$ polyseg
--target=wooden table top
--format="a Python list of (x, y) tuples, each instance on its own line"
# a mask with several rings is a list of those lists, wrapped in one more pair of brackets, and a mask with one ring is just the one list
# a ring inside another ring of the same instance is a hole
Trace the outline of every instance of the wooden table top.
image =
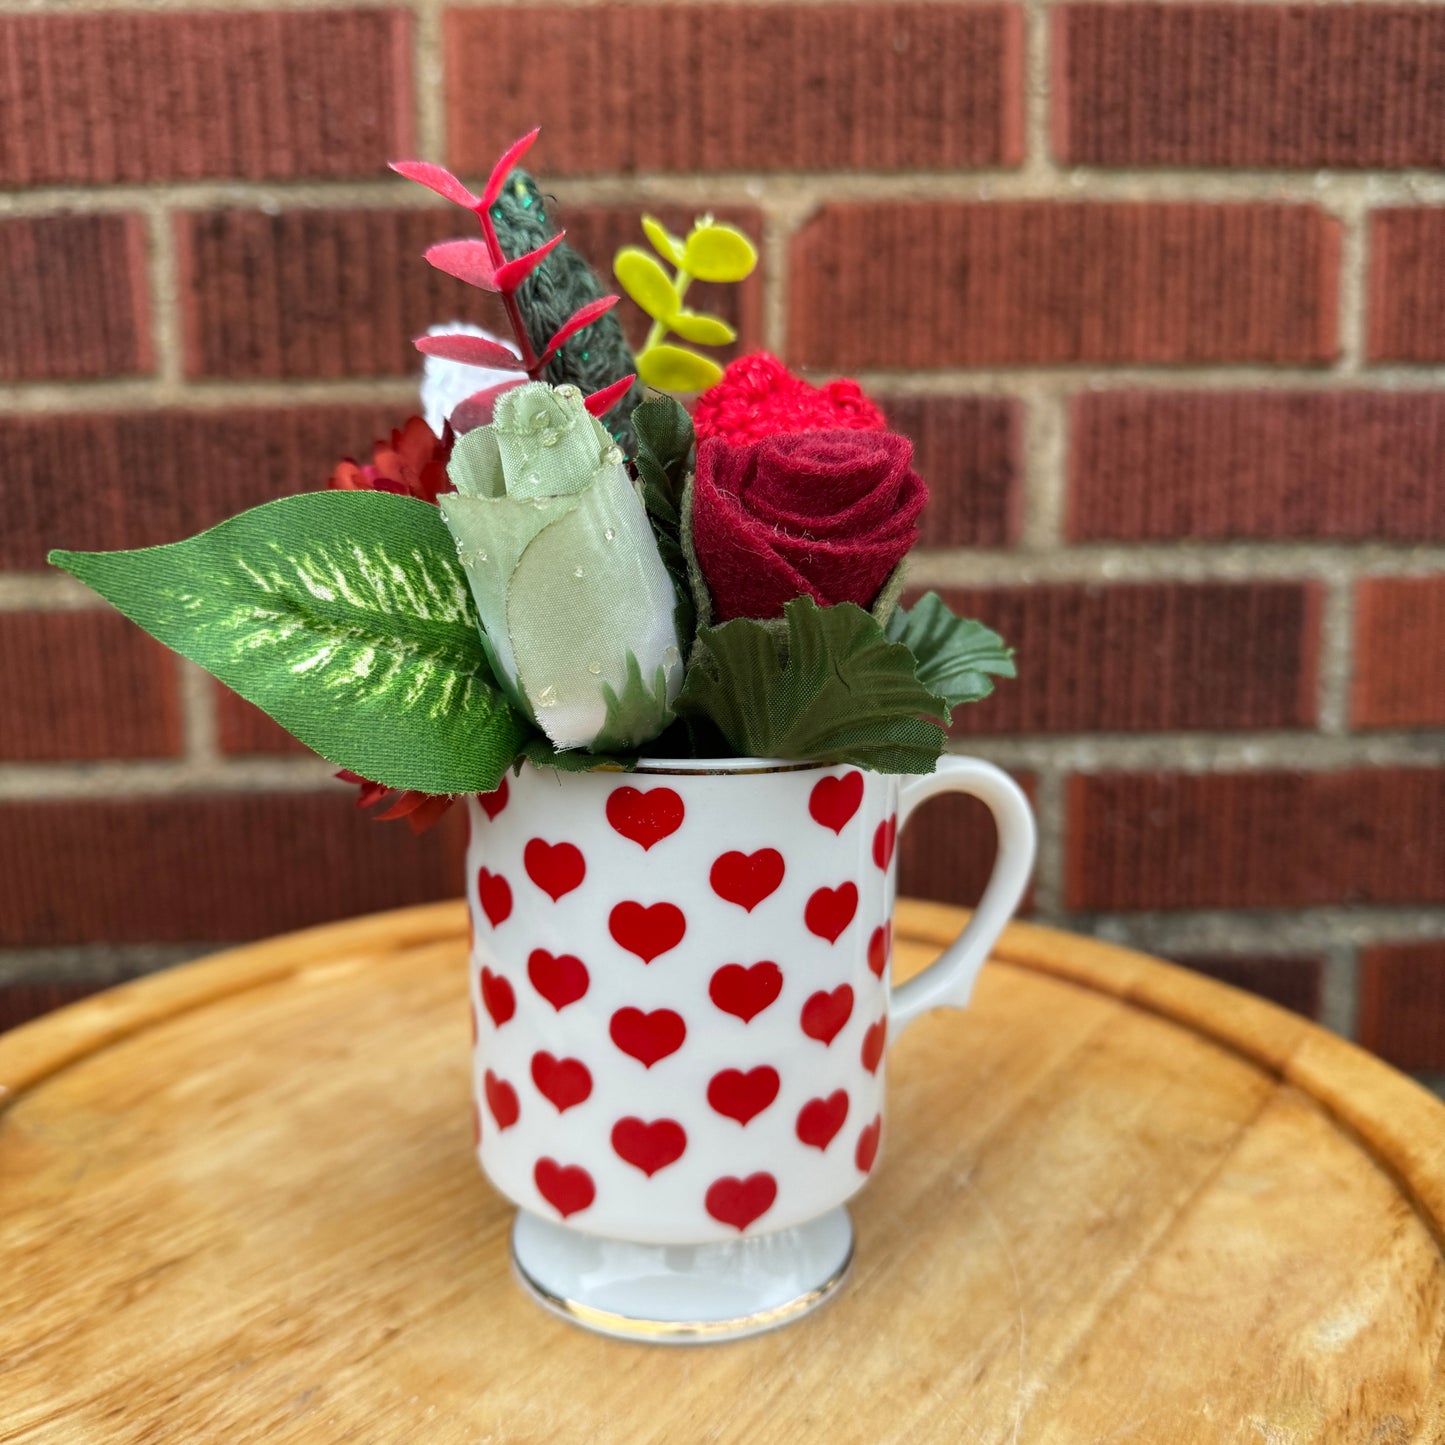
[[(1139, 954), (1036, 926), (1007, 931), (968, 1011), (926, 1016), (890, 1052), (890, 1147), (875, 1179), (853, 1205), (858, 1237), (854, 1275), (835, 1301), (805, 1321), (755, 1340), (680, 1351), (594, 1338), (542, 1312), (508, 1277), (509, 1208), (485, 1183), (472, 1156), (463, 904), (456, 902), (377, 916), (272, 940), (112, 990), (0, 1038), (0, 1441), (446, 1442), (939, 1441), (1163, 1445), (1445, 1441), (1445, 1105), (1359, 1050), (1272, 1006)], [(900, 973), (915, 971), (959, 928), (957, 912), (906, 902), (898, 915)]]

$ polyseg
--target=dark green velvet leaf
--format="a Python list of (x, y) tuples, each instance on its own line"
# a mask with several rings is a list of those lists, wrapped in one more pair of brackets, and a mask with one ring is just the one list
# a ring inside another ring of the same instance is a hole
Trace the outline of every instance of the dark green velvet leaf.
[(1012, 651), (998, 634), (975, 620), (957, 617), (935, 592), (926, 593), (911, 609), (897, 609), (888, 621), (887, 634), (890, 640), (906, 645), (916, 658), (918, 681), (946, 702), (949, 708), (986, 698), (994, 689), (992, 676), (1011, 678), (1017, 676)]
[(635, 463), (644, 504), (656, 538), (660, 554), (672, 580), (678, 601), (674, 616), (684, 657), (691, 648), (697, 618), (694, 593), (689, 581), (687, 560), (682, 540), (685, 494), (694, 448), (694, 434), (691, 420), (685, 409), (671, 397), (654, 396), (638, 405), (631, 417), (636, 440)]
[(483, 650), (474, 605), (451, 538), (436, 508), (414, 499), (370, 491), (335, 491), (288, 497), (254, 508), (188, 540), (164, 546), (116, 553), (52, 552), (50, 560), (85, 582), (159, 640), (201, 665), (332, 763), (392, 788), (433, 793), (482, 792), (494, 790), (528, 731), (493, 682)]
[(698, 645), (675, 708), (681, 716), (711, 721), (738, 755), (852, 763), (882, 771), (924, 773), (932, 771), (945, 740), (942, 729), (919, 715), (944, 717), (945, 705), (918, 682), (913, 654), (905, 647), (888, 641), (878, 623), (855, 604), (819, 608), (811, 598), (799, 597), (784, 609), (788, 632), (785, 650), (766, 624), (742, 618), (699, 631)]

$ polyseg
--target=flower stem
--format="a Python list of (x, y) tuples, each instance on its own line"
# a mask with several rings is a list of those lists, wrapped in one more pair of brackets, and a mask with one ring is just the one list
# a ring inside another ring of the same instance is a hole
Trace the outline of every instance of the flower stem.
[[(532, 347), (514, 290), (501, 292), (504, 307), (529, 379), (533, 381), (540, 380), (542, 365)], [(499, 269), (506, 261), (489, 209), (476, 212), (493, 266)]]
[[(655, 319), (649, 331), (643, 349), (644, 353), (661, 343), (667, 334), (669, 329), (665, 321), (661, 319)], [(673, 286), (680, 304), (693, 278), (687, 271), (679, 268), (673, 279)]]

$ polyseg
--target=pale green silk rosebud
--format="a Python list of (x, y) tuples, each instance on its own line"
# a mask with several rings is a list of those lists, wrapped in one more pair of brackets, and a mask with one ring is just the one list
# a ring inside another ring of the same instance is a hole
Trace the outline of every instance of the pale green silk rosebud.
[(623, 751), (652, 739), (669, 723), (684, 669), (674, 619), (676, 597), (641, 501), (610, 436), (586, 410), (577, 387), (527, 383), (504, 393), (495, 404), (493, 423), (463, 434), (454, 449), (447, 472), (456, 492), (438, 498), (474, 596), (494, 670), (516, 705), (538, 724), (555, 747)]

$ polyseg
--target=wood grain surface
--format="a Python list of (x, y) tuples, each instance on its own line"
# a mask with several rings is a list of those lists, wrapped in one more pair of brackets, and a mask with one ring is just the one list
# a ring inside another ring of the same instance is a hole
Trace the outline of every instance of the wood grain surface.
[[(761, 1339), (671, 1351), (594, 1338), (542, 1312), (509, 1277), (509, 1207), (484, 1183), (471, 1154), (464, 909), (456, 902), (294, 934), (127, 985), (0, 1038), (0, 1442), (490, 1442), (886, 1441), (1149, 1445), (1445, 1442), (1445, 1106), (1371, 1057), (1272, 1006), (1131, 952), (1031, 925), (1008, 930), (968, 1012), (928, 1015), (892, 1048), (884, 1163), (853, 1207), (859, 1237), (854, 1275), (836, 1300), (807, 1320)], [(899, 973), (918, 969), (960, 926), (953, 909), (907, 902), (899, 908)]]

